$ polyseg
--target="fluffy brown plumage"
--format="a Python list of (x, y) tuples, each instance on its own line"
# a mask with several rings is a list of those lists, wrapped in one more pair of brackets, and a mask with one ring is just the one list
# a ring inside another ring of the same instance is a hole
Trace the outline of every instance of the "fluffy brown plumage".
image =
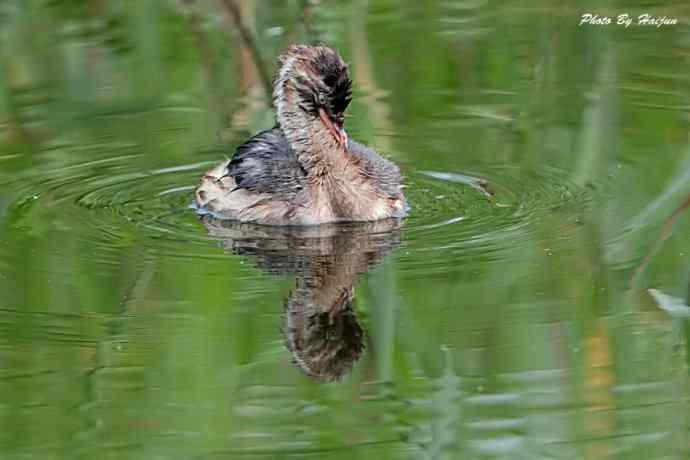
[(256, 135), (238, 147), (232, 160), (225, 161), (206, 173), (196, 191), (196, 205), (200, 211), (210, 213), (220, 218), (274, 225), (307, 225), (343, 221), (370, 221), (406, 215), (407, 205), (402, 192), (400, 172), (396, 165), (384, 159), (371, 149), (349, 139), (344, 129), (344, 113), (351, 99), (351, 83), (346, 65), (338, 54), (330, 48), (319, 46), (292, 45), (281, 55), (274, 83), (274, 104), (276, 111), (276, 127)]

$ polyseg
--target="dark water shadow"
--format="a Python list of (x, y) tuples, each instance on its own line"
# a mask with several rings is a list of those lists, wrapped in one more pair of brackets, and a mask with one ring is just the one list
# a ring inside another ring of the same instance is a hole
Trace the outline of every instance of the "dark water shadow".
[(361, 275), (380, 262), (400, 243), (400, 221), (393, 219), (371, 223), (327, 225), (308, 227), (273, 227), (219, 220), (205, 215), (201, 220), (211, 236), (221, 239), (223, 246), (235, 254), (250, 257), (260, 269), (272, 274), (296, 276), (295, 286), (284, 303), (283, 330), (286, 346), (292, 355), (294, 364), (307, 375), (321, 381), (336, 381), (351, 371), (354, 364), (360, 357), (364, 348), (364, 332), (357, 319), (353, 305), (356, 283)]

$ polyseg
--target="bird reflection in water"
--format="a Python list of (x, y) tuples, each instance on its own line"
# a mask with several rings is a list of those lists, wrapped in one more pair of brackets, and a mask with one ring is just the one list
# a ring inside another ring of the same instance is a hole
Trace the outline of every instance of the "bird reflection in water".
[(296, 284), (285, 303), (283, 325), (286, 346), (292, 355), (295, 365), (308, 376), (324, 381), (336, 381), (351, 371), (354, 364), (360, 357), (364, 348), (364, 332), (357, 319), (353, 306), (354, 286), (360, 276), (381, 260), (400, 243), (400, 220), (394, 219), (358, 224), (338, 224), (304, 227), (272, 227), (214, 219), (205, 215), (202, 220), (210, 235), (221, 239), (224, 247), (236, 254), (251, 257), (259, 268), (273, 274), (296, 276)]

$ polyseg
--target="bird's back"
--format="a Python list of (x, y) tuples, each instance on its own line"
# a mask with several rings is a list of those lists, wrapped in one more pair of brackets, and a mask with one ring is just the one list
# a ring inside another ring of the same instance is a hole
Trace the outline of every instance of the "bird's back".
[(259, 133), (238, 147), (232, 159), (228, 164), (226, 174), (234, 179), (237, 187), (258, 193), (269, 193), (280, 199), (289, 199), (303, 188), (306, 178), (306, 174), (281, 130), (277, 127)]

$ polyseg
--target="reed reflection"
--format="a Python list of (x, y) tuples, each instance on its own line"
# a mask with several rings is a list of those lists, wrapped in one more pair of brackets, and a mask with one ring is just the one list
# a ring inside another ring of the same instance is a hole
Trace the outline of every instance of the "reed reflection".
[(282, 275), (294, 274), (296, 278), (295, 286), (284, 304), (283, 327), (286, 347), (292, 355), (294, 364), (307, 375), (321, 381), (337, 381), (350, 371), (363, 352), (365, 334), (357, 319), (353, 304), (356, 283), (359, 277), (382, 259), (400, 243), (400, 221), (396, 219), (360, 224), (344, 224), (306, 227), (272, 227), (218, 220), (205, 215), (202, 220), (210, 235), (221, 238), (225, 248), (236, 254), (251, 257), (258, 267), (269, 273)]

